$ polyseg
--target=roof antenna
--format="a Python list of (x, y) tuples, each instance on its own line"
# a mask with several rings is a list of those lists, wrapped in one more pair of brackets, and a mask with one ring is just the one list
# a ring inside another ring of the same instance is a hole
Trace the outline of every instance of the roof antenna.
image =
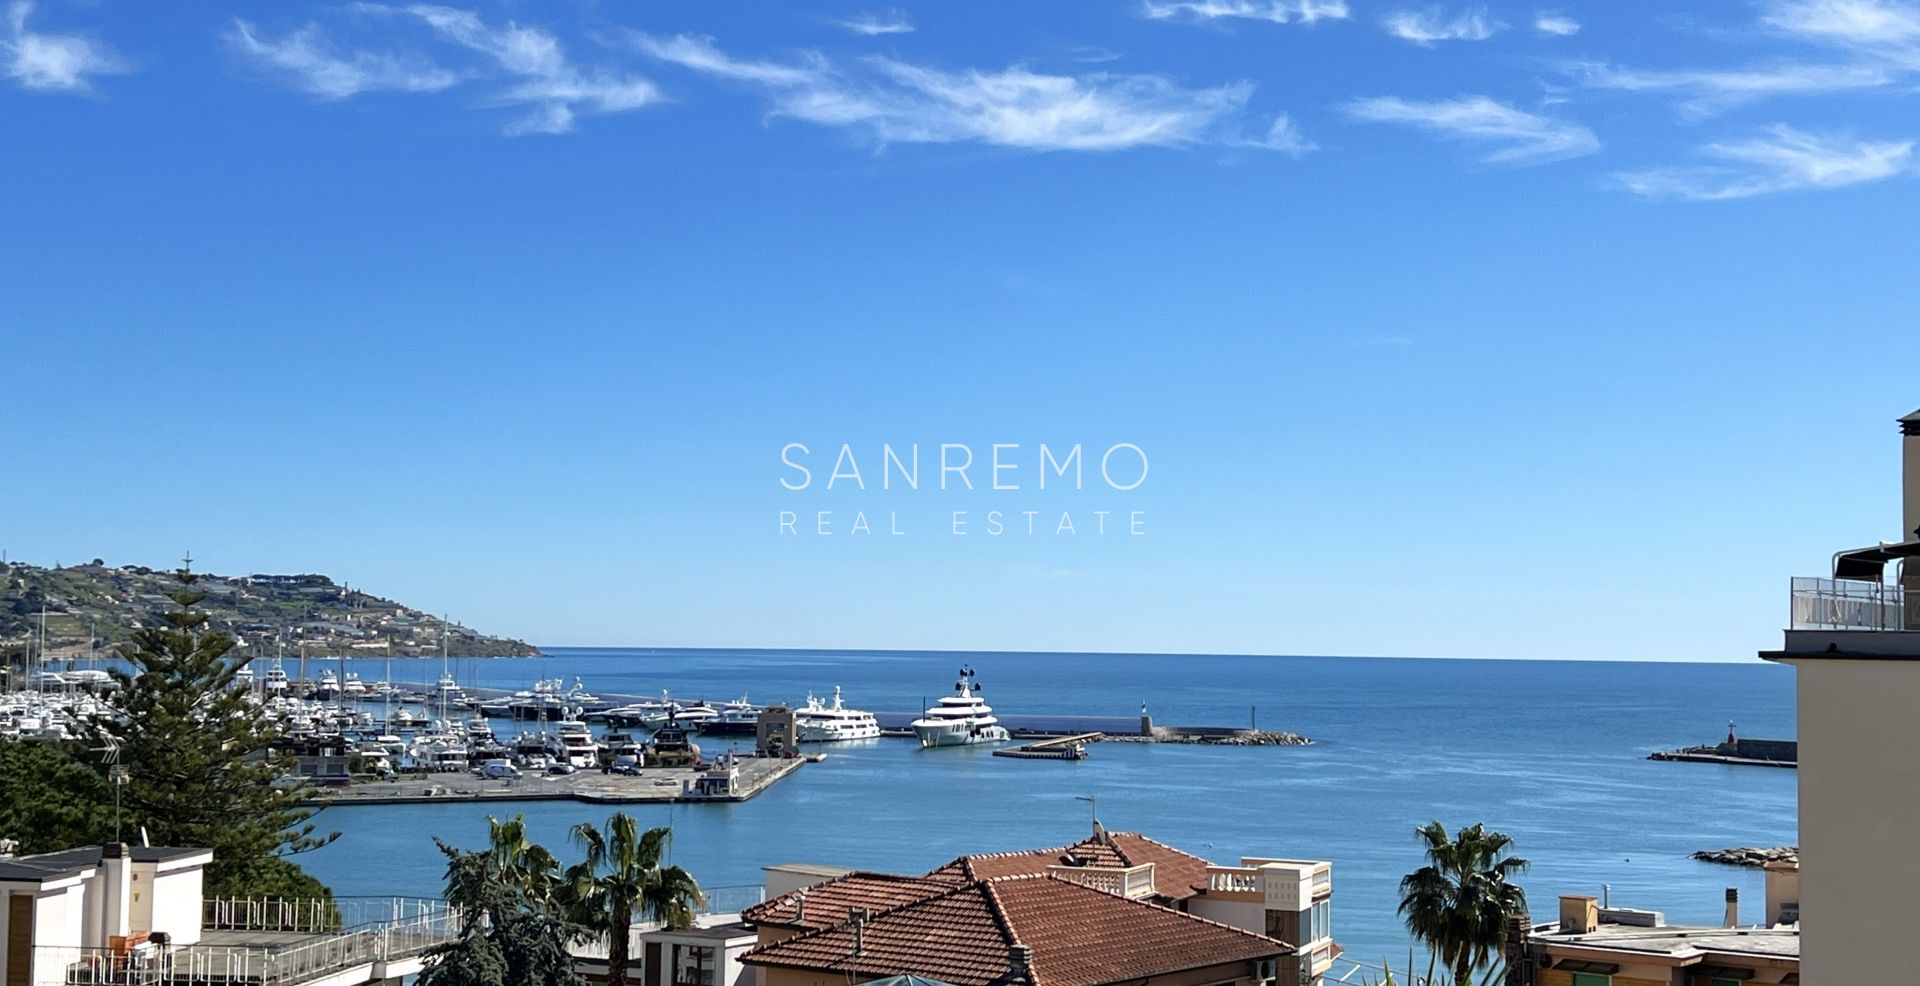
[(1076, 800), (1087, 802), (1090, 807), (1093, 837), (1097, 840), (1103, 842), (1107, 841), (1107, 835), (1098, 818), (1097, 809), (1097, 796), (1075, 796)]

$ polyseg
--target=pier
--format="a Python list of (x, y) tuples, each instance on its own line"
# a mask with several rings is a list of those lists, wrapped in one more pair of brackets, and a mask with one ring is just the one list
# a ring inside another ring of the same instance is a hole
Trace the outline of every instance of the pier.
[(372, 780), (325, 788), (309, 804), (317, 806), (421, 804), (571, 800), (593, 804), (739, 802), (748, 800), (799, 769), (806, 759), (741, 757), (726, 778), (725, 790), (714, 790), (714, 768), (647, 767), (635, 776), (587, 770), (565, 775), (530, 774), (512, 779), (485, 778), (469, 773), (437, 773), (403, 776), (393, 780)]
[(1087, 758), (1087, 745), (1102, 739), (1102, 734), (1095, 732), (1075, 735), (1054, 737), (1016, 747), (996, 749), (991, 752), (993, 756), (1018, 759), (1066, 760), (1082, 760)]

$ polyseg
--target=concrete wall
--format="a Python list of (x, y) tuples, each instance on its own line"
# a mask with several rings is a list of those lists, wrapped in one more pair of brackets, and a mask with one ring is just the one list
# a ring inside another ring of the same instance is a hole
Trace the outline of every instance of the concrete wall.
[(1914, 820), (1920, 813), (1920, 714), (1920, 660), (1846, 660), (1812, 658), (1788, 661), (1798, 668), (1800, 883), (1803, 976), (1807, 983), (1892, 983), (1913, 981), (1913, 934), (1920, 921), (1920, 853), (1913, 851)]
[[(1266, 934), (1266, 909), (1260, 901), (1252, 900), (1209, 899), (1201, 895), (1188, 900), (1187, 910), (1193, 915), (1262, 935)], [(1281, 939), (1292, 943), (1293, 939)]]
[(134, 930), (166, 932), (175, 945), (197, 944), (201, 936), (204, 871), (199, 865), (179, 870), (159, 872), (155, 874), (140, 873), (140, 882), (135, 884), (147, 905), (142, 912), (147, 923), (134, 922)]

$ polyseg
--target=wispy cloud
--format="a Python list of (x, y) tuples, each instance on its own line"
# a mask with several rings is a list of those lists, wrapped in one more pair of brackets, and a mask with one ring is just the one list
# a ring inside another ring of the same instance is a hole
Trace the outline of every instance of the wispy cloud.
[(1044, 74), (1019, 66), (996, 70), (946, 71), (885, 57), (868, 57), (843, 65), (816, 54), (791, 63), (737, 58), (719, 49), (711, 39), (684, 35), (664, 38), (629, 32), (634, 47), (650, 57), (716, 78), (755, 85), (770, 97), (772, 115), (861, 132), (878, 144), (974, 142), (1035, 150), (1110, 151), (1136, 147), (1188, 145), (1263, 146), (1298, 154), (1302, 148), (1289, 126), (1255, 141), (1236, 133), (1253, 85), (1243, 82), (1204, 88), (1184, 87), (1162, 76), (1089, 73), (1078, 75)]
[(661, 101), (657, 86), (643, 77), (612, 70), (577, 66), (568, 56), (562, 43), (551, 31), (510, 21), (493, 25), (474, 12), (426, 3), (401, 7), (361, 2), (348, 9), (361, 15), (408, 20), (425, 26), (433, 40), (452, 47), (465, 58), (444, 60), (419, 52), (342, 48), (332, 43), (320, 26), (312, 23), (278, 38), (268, 37), (246, 21), (236, 21), (229, 37), (236, 50), (305, 91), (325, 99), (343, 99), (371, 91), (435, 92), (469, 81), (496, 85), (483, 104), (524, 110), (502, 128), (509, 135), (570, 132), (579, 113), (619, 113)]
[(883, 11), (862, 13), (837, 23), (844, 29), (863, 36), (879, 36), (912, 33), (917, 29), (905, 12), (897, 8), (891, 8)]
[(1852, 45), (1891, 46), (1920, 42), (1920, 6), (1901, 0), (1772, 0), (1762, 18), (1763, 23), (1779, 31), (1809, 38)]
[(1543, 11), (1536, 14), (1534, 25), (1536, 31), (1540, 34), (1561, 37), (1569, 37), (1577, 34), (1581, 27), (1580, 23), (1571, 17), (1561, 13), (1552, 11)]
[(1484, 7), (1473, 7), (1449, 16), (1440, 6), (1400, 10), (1389, 14), (1381, 21), (1388, 32), (1398, 38), (1424, 46), (1443, 41), (1461, 40), (1472, 41), (1486, 40), (1505, 28), (1505, 24), (1490, 16)]
[(1144, 16), (1151, 19), (1170, 20), (1210, 21), (1222, 19), (1247, 19), (1282, 24), (1313, 24), (1323, 20), (1342, 20), (1351, 16), (1346, 0), (1146, 0), (1142, 8)]
[(1616, 179), (1631, 192), (1648, 198), (1720, 201), (1806, 189), (1832, 189), (1890, 178), (1910, 171), (1915, 141), (1866, 141), (1844, 136), (1809, 134), (1781, 124), (1766, 129), (1761, 136), (1749, 140), (1708, 144), (1702, 153), (1723, 163), (1693, 167), (1645, 170), (1618, 174)]
[(339, 100), (370, 91), (429, 92), (446, 89), (458, 83), (460, 77), (422, 57), (396, 55), (371, 51), (340, 52), (330, 43), (320, 25), (311, 23), (278, 38), (263, 37), (253, 24), (237, 19), (228, 32), (228, 42), (246, 57), (300, 89), (322, 99)]
[(6, 75), (25, 89), (54, 92), (80, 92), (90, 90), (92, 76), (122, 73), (129, 70), (129, 65), (106, 44), (80, 35), (40, 33), (29, 29), (28, 22), (33, 12), (33, 4), (27, 0), (17, 0), (7, 6), (4, 28), (0, 33), (0, 56), (4, 61)]
[(1537, 164), (1594, 153), (1603, 145), (1595, 134), (1583, 125), (1530, 113), (1484, 96), (1466, 96), (1455, 99), (1419, 102), (1389, 96), (1360, 99), (1347, 104), (1346, 111), (1361, 121), (1409, 125), (1455, 139), (1500, 145), (1480, 160), (1496, 164)]
[(1687, 95), (1680, 108), (1692, 115), (1707, 115), (1726, 108), (1773, 96), (1811, 95), (1888, 86), (1898, 80), (1898, 73), (1881, 64), (1790, 64), (1732, 69), (1643, 70), (1597, 63), (1584, 63), (1574, 66), (1575, 77), (1586, 87), (1634, 92), (1669, 91)]

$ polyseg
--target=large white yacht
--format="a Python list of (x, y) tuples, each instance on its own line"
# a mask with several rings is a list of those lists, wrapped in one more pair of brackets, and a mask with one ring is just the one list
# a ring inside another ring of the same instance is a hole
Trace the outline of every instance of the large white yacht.
[(1004, 742), (1010, 739), (1010, 733), (999, 724), (991, 709), (979, 695), (975, 673), (970, 667), (961, 669), (955, 695), (942, 697), (934, 707), (927, 710), (923, 718), (913, 721), (912, 727), (925, 748)]
[(848, 709), (843, 706), (840, 686), (835, 686), (831, 706), (809, 694), (805, 707), (795, 713), (794, 720), (800, 742), (829, 742), (875, 738), (881, 735), (880, 727), (871, 712)]
[(556, 722), (547, 742), (547, 751), (556, 761), (568, 763), (579, 769), (590, 769), (598, 765), (599, 748), (587, 724), (579, 720), (569, 719)]

